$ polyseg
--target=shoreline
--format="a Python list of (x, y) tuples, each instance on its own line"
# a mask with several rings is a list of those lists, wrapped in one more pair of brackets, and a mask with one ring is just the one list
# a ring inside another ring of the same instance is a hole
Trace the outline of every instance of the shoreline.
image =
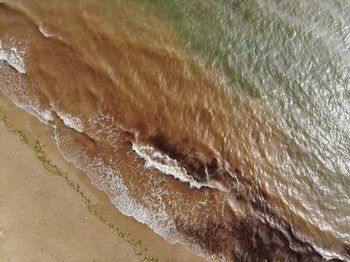
[[(93, 186), (87, 176), (64, 159), (49, 136), (48, 128), (37, 119), (17, 107), (4, 95), (0, 93), (0, 137), (5, 138), (0, 140), (3, 149), (0, 153), (0, 158), (5, 160), (2, 165), (2, 177), (0, 181), (0, 188), (12, 188), (19, 199), (23, 198), (30, 199), (37, 188), (45, 192), (50, 188), (57, 193), (51, 193), (42, 200), (37, 198), (38, 203), (33, 205), (34, 209), (39, 208), (43, 201), (47, 204), (53, 202), (59, 202), (63, 211), (67, 205), (75, 209), (72, 213), (77, 211), (84, 213), (83, 217), (76, 218), (73, 224), (65, 224), (72, 221), (70, 213), (64, 212), (61, 217), (56, 215), (54, 220), (60, 221), (60, 227), (54, 226), (55, 230), (60, 230), (72, 227), (82, 227), (81, 231), (87, 230), (95, 234), (83, 238), (76, 232), (69, 232), (65, 238), (71, 238), (68, 242), (75, 238), (86, 246), (88, 250), (96, 253), (92, 244), (93, 240), (105, 243), (109, 238), (110, 240), (102, 254), (109, 253), (104, 256), (100, 257), (101, 261), (111, 261), (103, 259), (107, 256), (114, 257), (113, 261), (206, 261), (180, 244), (171, 244), (152, 231), (145, 225), (138, 222), (134, 219), (121, 214), (110, 201), (107, 195)], [(41, 210), (34, 218), (31, 213), (31, 206), (19, 208), (16, 215), (5, 211), (18, 204), (7, 200), (3, 200), (4, 204), (0, 201), (1, 220), (6, 222), (0, 225), (0, 241), (1, 245), (0, 254), (5, 261), (19, 261), (6, 256), (14, 252), (20, 257), (28, 257), (25, 251), (5, 249), (18, 244), (18, 238), (31, 238), (37, 235), (39, 242), (26, 243), (37, 255), (39, 250), (47, 255), (51, 253), (56, 254), (57, 262), (66, 259), (58, 256), (59, 251), (52, 247), (45, 253), (38, 243), (42, 242), (40, 234), (45, 235), (54, 228), (50, 227), (38, 232), (32, 231), (33, 227), (31, 223), (22, 226), (29, 234), (16, 231), (17, 227), (11, 228), (12, 224), (20, 223), (17, 217), (31, 217), (35, 221), (45, 223), (47, 216), (58, 211), (54, 208)], [(20, 185), (19, 179), (26, 181), (28, 176), (35, 177), (36, 172), (41, 173), (45, 177), (32, 179), (28, 185)], [(56, 235), (52, 235), (48, 241), (55, 245), (65, 245)], [(82, 255), (73, 250), (69, 251), (80, 261), (78, 257)], [(22, 187), (31, 191), (25, 195)], [(14, 159), (9, 153), (19, 155)], [(1, 190), (5, 196), (8, 190)], [(61, 197), (71, 196), (63, 201)], [(111, 248), (114, 244), (120, 248)], [(14, 237), (7, 238), (8, 233)], [(96, 236), (96, 239), (91, 239), (91, 236)]]

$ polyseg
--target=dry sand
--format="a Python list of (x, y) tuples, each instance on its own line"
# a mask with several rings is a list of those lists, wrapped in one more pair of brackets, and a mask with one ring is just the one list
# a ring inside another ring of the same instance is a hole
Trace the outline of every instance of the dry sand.
[[(37, 139), (45, 145), (44, 149), (50, 162), (68, 175), (67, 179), (48, 171), (39, 159), (31, 146), (24, 143), (20, 140), (21, 134), (10, 131), (1, 120), (0, 127), (0, 262), (51, 261), (99, 261), (103, 262), (116, 261), (140, 261), (146, 257), (151, 261), (153, 257), (163, 261), (205, 261), (179, 244), (174, 245), (167, 242), (144, 225), (129, 217), (125, 216), (116, 210), (106, 195), (92, 186), (85, 174), (63, 159), (53, 142), (46, 127), (35, 118), (12, 104), (7, 98), (0, 94), (0, 111), (6, 112), (7, 118), (13, 129), (17, 128), (21, 129), (32, 144)], [(141, 242), (142, 246), (135, 247)]]

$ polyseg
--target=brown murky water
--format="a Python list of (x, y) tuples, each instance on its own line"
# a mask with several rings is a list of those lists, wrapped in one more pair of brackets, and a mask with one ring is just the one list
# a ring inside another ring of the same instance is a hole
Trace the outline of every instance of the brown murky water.
[(173, 243), (179, 241), (212, 259), (243, 261), (319, 261), (329, 258), (350, 259), (349, 243), (312, 223), (295, 208), (303, 208), (293, 194), (280, 197), (275, 189), (288, 183), (283, 174), (283, 163), (298, 152), (295, 145), (281, 132), (262, 102), (233, 92), (225, 87), (218, 72), (208, 70), (180, 44), (166, 25), (139, 4), (123, 1), (104, 2), (92, 1), (51, 1), (47, 3), (35, 1), (10, 1), (0, 4), (0, 87), (17, 105), (38, 116), (42, 121), (54, 126), (57, 145), (66, 159), (85, 171), (95, 185), (106, 192), (118, 209), (144, 223)]

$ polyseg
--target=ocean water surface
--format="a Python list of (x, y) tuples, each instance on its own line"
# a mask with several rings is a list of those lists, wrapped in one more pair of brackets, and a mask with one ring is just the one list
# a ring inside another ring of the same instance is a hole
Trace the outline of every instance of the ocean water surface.
[(0, 90), (17, 105), (54, 128), (53, 136), (64, 157), (86, 173), (94, 185), (107, 193), (120, 211), (146, 224), (170, 242), (180, 242), (212, 261), (350, 261), (350, 2), (345, 0), (291, 1), (263, 0), (228, 0), (206, 1), (160, 0), (58, 1), (0, 1)]

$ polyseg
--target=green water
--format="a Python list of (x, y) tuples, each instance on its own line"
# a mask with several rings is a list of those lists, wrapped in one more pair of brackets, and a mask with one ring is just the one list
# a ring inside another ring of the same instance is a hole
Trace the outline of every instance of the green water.
[[(282, 166), (283, 174), (294, 188), (298, 188), (298, 195), (315, 223), (322, 223), (325, 230), (333, 231), (342, 238), (349, 239), (350, 209), (350, 87), (349, 83), (350, 63), (350, 1), (274, 1), (252, 0), (226, 1), (222, 0), (212, 1), (191, 1), (171, 0), (145, 1), (139, 0), (165, 21), (188, 49), (198, 57), (206, 67), (220, 72), (226, 83), (226, 87), (250, 98), (260, 100), (268, 107), (276, 122), (277, 127), (285, 136), (286, 141), (294, 147), (295, 151), (289, 152)], [(293, 194), (293, 190), (285, 188), (286, 192)]]

